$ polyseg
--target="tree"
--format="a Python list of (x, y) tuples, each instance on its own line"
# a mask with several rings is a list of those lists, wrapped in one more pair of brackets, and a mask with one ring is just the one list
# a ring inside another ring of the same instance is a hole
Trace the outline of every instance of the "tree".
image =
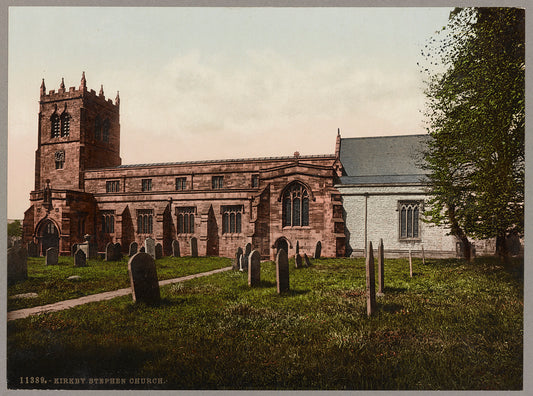
[(8, 237), (20, 237), (22, 234), (22, 228), (20, 220), (16, 220), (8, 224)]
[(449, 225), (451, 234), (463, 241), (464, 255), (469, 260), (470, 245), (468, 238), (496, 238), (496, 250), (500, 257), (507, 257), (506, 237), (511, 233), (523, 234), (524, 223), (525, 115), (525, 13), (523, 9), (511, 8), (460, 8), (451, 12), (447, 25), (431, 40), (423, 54), (430, 63), (426, 90), (427, 104), (426, 114), (430, 138), (427, 150), (423, 154), (425, 162), (424, 167), (429, 171), (430, 191), (433, 197), (430, 201), (430, 209), (426, 214), (427, 221), (439, 225)]

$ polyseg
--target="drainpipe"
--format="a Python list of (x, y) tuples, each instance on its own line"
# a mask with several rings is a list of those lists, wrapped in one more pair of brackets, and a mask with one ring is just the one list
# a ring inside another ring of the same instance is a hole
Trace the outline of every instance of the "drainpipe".
[(365, 198), (365, 205), (364, 224), (364, 256), (367, 257), (367, 248), (368, 244), (367, 237), (367, 232), (368, 220), (367, 216), (368, 198), (369, 194), (367, 193), (364, 194)]

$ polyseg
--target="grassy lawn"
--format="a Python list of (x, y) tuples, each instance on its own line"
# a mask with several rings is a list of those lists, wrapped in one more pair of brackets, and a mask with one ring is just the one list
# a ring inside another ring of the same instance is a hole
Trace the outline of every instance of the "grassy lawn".
[[(88, 295), (130, 287), (128, 271), (128, 263), (129, 257), (125, 257), (120, 261), (109, 262), (101, 260), (88, 260), (88, 267), (74, 267), (73, 257), (59, 257), (59, 265), (53, 266), (46, 266), (44, 257), (35, 258), (29, 257), (28, 262), (28, 280), (13, 285), (8, 287), (8, 311), (48, 304), (64, 300), (76, 298)], [(156, 261), (158, 276), (159, 280), (170, 279), (230, 266), (232, 260), (225, 258), (209, 258), (201, 257), (197, 258), (185, 257), (178, 258), (170, 257), (165, 257)], [(12, 298), (13, 295), (35, 293), (39, 296), (33, 298)], [(78, 279), (68, 280), (72, 276), (79, 276)]]
[[(425, 389), (439, 390), (484, 389), (517, 390), (522, 388), (523, 368), (523, 263), (515, 262), (505, 267), (493, 260), (481, 259), (470, 265), (458, 260), (427, 260), (425, 266), (415, 259), (413, 279), (406, 260), (386, 260), (385, 297), (378, 297), (378, 313), (370, 318), (366, 316), (364, 260), (360, 259), (314, 259), (312, 268), (290, 269), (290, 292), (280, 295), (276, 293), (274, 263), (266, 262), (261, 265), (261, 287), (248, 288), (246, 274), (230, 271), (161, 288), (162, 303), (155, 307), (132, 303), (131, 297), (123, 297), (105, 302), (88, 304), (65, 311), (7, 322), (8, 386), (69, 389)], [(84, 385), (54, 384), (54, 377), (84, 378)], [(92, 378), (123, 379), (125, 385), (91, 384)], [(155, 385), (130, 384), (130, 378), (155, 380)], [(47, 384), (26, 384), (26, 377), (43, 377)]]

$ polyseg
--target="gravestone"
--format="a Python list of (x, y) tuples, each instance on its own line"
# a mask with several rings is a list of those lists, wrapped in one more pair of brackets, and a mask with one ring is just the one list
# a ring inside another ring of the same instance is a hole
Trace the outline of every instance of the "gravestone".
[(26, 248), (20, 245), (16, 245), (12, 247), (7, 249), (7, 261), (8, 283), (9, 284), (28, 279), (27, 264), (27, 258), (28, 254)]
[(242, 254), (239, 259), (239, 264), (238, 262), (239, 270), (239, 271), (244, 272), (245, 268), (244, 270), (244, 254)]
[(302, 268), (303, 266), (302, 260), (302, 256), (300, 254), (296, 254), (295, 259), (295, 268)]
[(131, 257), (137, 253), (138, 249), (138, 243), (136, 242), (131, 242), (129, 246), (129, 256)]
[(370, 316), (375, 312), (376, 308), (375, 282), (374, 261), (372, 243), (369, 241), (368, 245), (366, 261), (366, 288), (367, 310), (367, 315)]
[(87, 265), (86, 262), (86, 256), (83, 250), (79, 249), (78, 249), (74, 255), (74, 266), (77, 267), (84, 267)]
[(297, 241), (296, 244), (296, 250), (295, 254), (298, 255), (299, 253), (299, 241)]
[(155, 241), (151, 238), (149, 237), (145, 239), (144, 248), (145, 246), (145, 253), (146, 253), (152, 256), (153, 259), (155, 259)]
[(161, 259), (163, 256), (163, 248), (160, 242), (155, 245), (155, 258), (157, 259)]
[(237, 251), (236, 252), (236, 256), (235, 261), (232, 266), (234, 270), (240, 270), (241, 256), (242, 258), (243, 252), (243, 251), (241, 247), (238, 247)]
[(108, 261), (112, 261), (114, 260), (115, 252), (115, 248), (113, 243), (112, 242), (108, 242), (106, 245), (105, 252), (105, 260)]
[(58, 249), (55, 247), (51, 247), (47, 249), (46, 253), (45, 264), (48, 265), (58, 265)]
[(260, 281), (260, 253), (256, 250), (251, 252), (249, 259), (248, 280), (249, 286), (254, 287), (259, 285)]
[(316, 259), (320, 259), (321, 255), (321, 250), (322, 248), (321, 243), (319, 240), (316, 245), (314, 257)]
[(145, 253), (145, 248), (143, 245), (139, 250), (139, 252)]
[(289, 290), (289, 269), (288, 256), (284, 249), (280, 249), (276, 257), (276, 272), (277, 290), (278, 294)]
[(37, 244), (32, 241), (31, 240), (28, 244), (27, 249), (28, 257), (38, 257), (39, 255), (39, 249)]
[(249, 257), (251, 253), (252, 249), (252, 247), (251, 243), (247, 243), (244, 250), (242, 262), (242, 271), (248, 271)]
[(180, 257), (180, 248), (179, 241), (177, 240), (173, 240), (171, 245), (172, 249), (172, 253), (173, 257)]
[(160, 299), (160, 294), (155, 262), (154, 258), (150, 254), (140, 252), (131, 257), (128, 263), (128, 270), (132, 292), (133, 301), (138, 302), (143, 302), (149, 304), (159, 303)]
[(73, 244), (71, 248), (71, 256), (74, 256), (76, 252), (78, 249), (78, 244)]
[(191, 257), (198, 257), (198, 253), (197, 240), (194, 236), (190, 239), (190, 243)]
[(86, 254), (87, 259), (96, 259), (98, 255), (98, 247), (96, 243), (94, 243), (92, 235), (86, 234), (84, 238), (86, 242), (83, 244), (79, 244), (78, 247), (82, 246), (80, 245), (85, 245), (85, 249), (84, 247), (83, 249)]
[(117, 242), (117, 243), (114, 244), (114, 260), (121, 260), (123, 255), (122, 254), (122, 249), (121, 244)]
[(305, 252), (304, 255), (304, 260), (307, 267), (310, 267), (312, 265), (309, 258)]
[(384, 252), (383, 239), (380, 239), (380, 241), (378, 247), (378, 288), (377, 295), (379, 296), (383, 296), (384, 294)]

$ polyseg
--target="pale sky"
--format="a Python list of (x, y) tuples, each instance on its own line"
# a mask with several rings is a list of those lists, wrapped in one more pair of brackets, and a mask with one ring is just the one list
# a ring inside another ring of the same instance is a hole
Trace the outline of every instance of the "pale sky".
[(35, 151), (37, 147), (39, 86), (44, 77), (47, 90), (58, 89), (63, 76), (66, 87), (79, 87), (82, 70), (86, 73), (88, 88), (98, 92), (102, 83), (107, 98), (113, 99), (120, 90), (121, 154), (123, 164), (292, 155), (297, 150), (303, 155), (334, 153), (337, 127), (345, 137), (416, 134), (425, 133), (422, 112), (424, 108), (423, 77), (416, 63), (424, 59), (419, 53), (432, 35), (446, 24), (451, 8), (209, 8), (11, 7), (9, 11), (8, 140), (8, 219), (21, 219), (29, 204), (29, 194), (34, 185)]

